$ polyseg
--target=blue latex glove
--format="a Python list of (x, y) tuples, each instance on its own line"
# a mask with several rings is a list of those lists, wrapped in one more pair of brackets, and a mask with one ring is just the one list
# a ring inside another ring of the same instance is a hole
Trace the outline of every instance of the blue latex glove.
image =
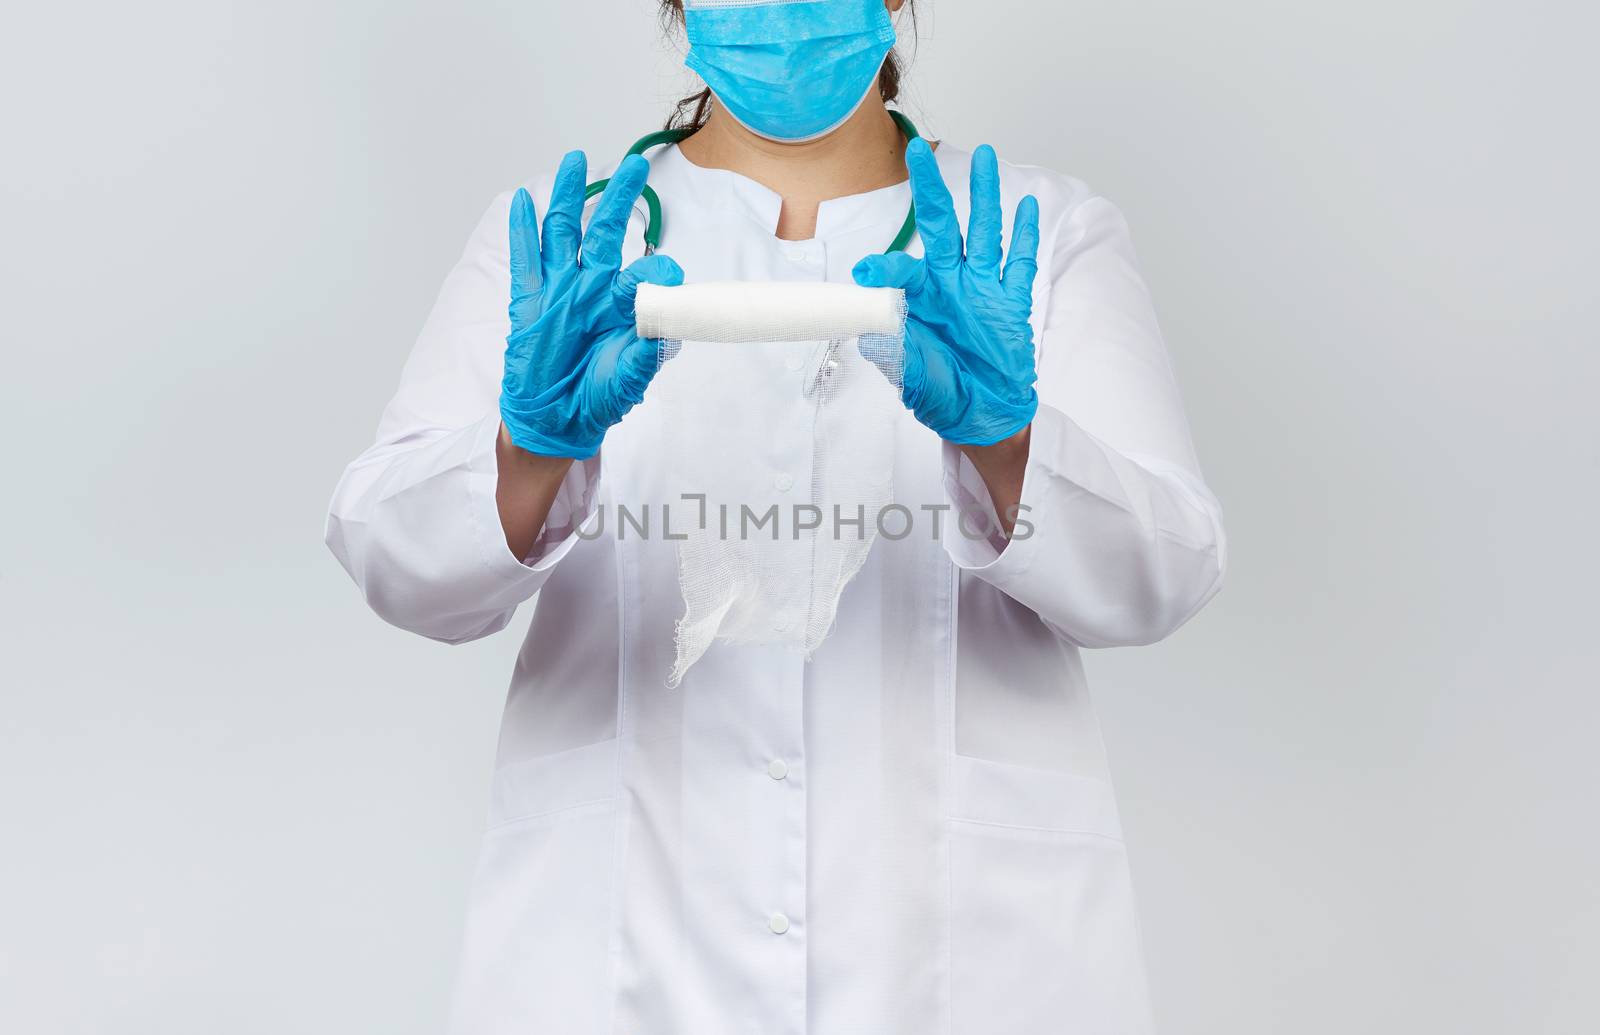
[(971, 213), (966, 251), (950, 193), (943, 182), (932, 149), (919, 137), (908, 144), (906, 156), (924, 258), (917, 259), (902, 252), (869, 256), (854, 267), (854, 279), (862, 286), (904, 288), (907, 312), (902, 399), (920, 422), (954, 445), (993, 445), (1028, 427), (1037, 411), (1036, 374), (1030, 315), (1039, 241), (1039, 210), (1034, 196), (1023, 197), (1015, 212), (1010, 251), (1003, 269), (999, 171), (995, 150), (984, 144), (973, 153), (971, 172)]
[(587, 170), (583, 152), (567, 153), (556, 176), (542, 240), (532, 198), (521, 188), (512, 201), (510, 219), (511, 329), (508, 336), (500, 407), (502, 419), (514, 444), (535, 454), (585, 459), (597, 454), (606, 431), (639, 402), (659, 367), (659, 342), (635, 335), (634, 299), (640, 282), (674, 286), (684, 282), (681, 268), (664, 255), (647, 256), (621, 270), (621, 248), (632, 208), (647, 180), (650, 165), (641, 155), (625, 158), (603, 193), (586, 233), (582, 226)]

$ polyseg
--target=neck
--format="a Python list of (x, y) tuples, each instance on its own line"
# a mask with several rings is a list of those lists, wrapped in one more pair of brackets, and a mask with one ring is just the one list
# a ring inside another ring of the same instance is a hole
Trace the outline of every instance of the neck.
[(784, 199), (776, 235), (783, 240), (804, 240), (814, 236), (820, 202), (890, 186), (908, 179), (904, 158), (905, 140), (880, 98), (872, 96), (841, 127), (822, 137), (802, 143), (781, 143), (759, 136), (737, 122), (719, 105), (714, 104), (706, 125), (678, 146), (686, 158), (698, 166), (729, 170), (744, 175), (779, 194)]

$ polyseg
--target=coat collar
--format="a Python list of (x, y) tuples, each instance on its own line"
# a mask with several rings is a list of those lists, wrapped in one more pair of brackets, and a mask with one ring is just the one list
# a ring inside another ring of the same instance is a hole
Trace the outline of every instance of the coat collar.
[[(658, 150), (652, 157), (650, 181), (662, 199), (665, 219), (688, 218), (677, 213), (686, 210), (699, 220), (715, 213), (739, 212), (754, 226), (769, 236), (775, 236), (782, 207), (782, 196), (755, 180), (731, 170), (708, 168), (691, 163), (675, 144)], [(908, 181), (866, 192), (827, 200), (820, 204), (814, 240), (823, 241), (877, 226), (898, 226), (904, 219), (912, 198)]]

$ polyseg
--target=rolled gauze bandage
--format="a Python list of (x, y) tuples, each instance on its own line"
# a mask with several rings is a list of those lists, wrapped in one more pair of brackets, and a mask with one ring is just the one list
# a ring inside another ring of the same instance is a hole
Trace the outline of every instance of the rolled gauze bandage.
[(852, 338), (864, 335), (900, 335), (905, 317), (904, 292), (898, 289), (862, 287), (848, 284), (793, 282), (714, 282), (672, 287), (641, 283), (636, 296), (636, 329), (641, 338), (720, 343), (806, 341)]

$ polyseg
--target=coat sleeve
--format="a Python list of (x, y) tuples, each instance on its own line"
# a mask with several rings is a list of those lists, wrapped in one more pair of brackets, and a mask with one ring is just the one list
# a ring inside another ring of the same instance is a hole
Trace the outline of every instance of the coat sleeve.
[[(1121, 212), (1101, 197), (1087, 196), (1068, 210), (1057, 227), (1035, 295), (1035, 311), (1045, 313), (1038, 349), (1040, 407), (1032, 429), (1016, 535), (1010, 542), (958, 534), (945, 536), (953, 560), (1038, 613), (1048, 626), (1074, 643), (1088, 647), (1146, 644), (1165, 638), (1195, 614), (1219, 590), (1227, 559), (1220, 507), (1202, 480), (1175, 379)], [(971, 463), (958, 448), (945, 443), (945, 484), (956, 507), (994, 514), (989, 496)]]
[(520, 603), (532, 597), (577, 540), (577, 531), (594, 512), (600, 460), (573, 464), (530, 557), (516, 558), (506, 544), (496, 505), (498, 409), (509, 296), (508, 193), (494, 200), (447, 279), (405, 367), (396, 393), (382, 416), (375, 442), (346, 468), (334, 492), (325, 528), (325, 541), (376, 613), (396, 626), (442, 641), (460, 644), (503, 629)]

